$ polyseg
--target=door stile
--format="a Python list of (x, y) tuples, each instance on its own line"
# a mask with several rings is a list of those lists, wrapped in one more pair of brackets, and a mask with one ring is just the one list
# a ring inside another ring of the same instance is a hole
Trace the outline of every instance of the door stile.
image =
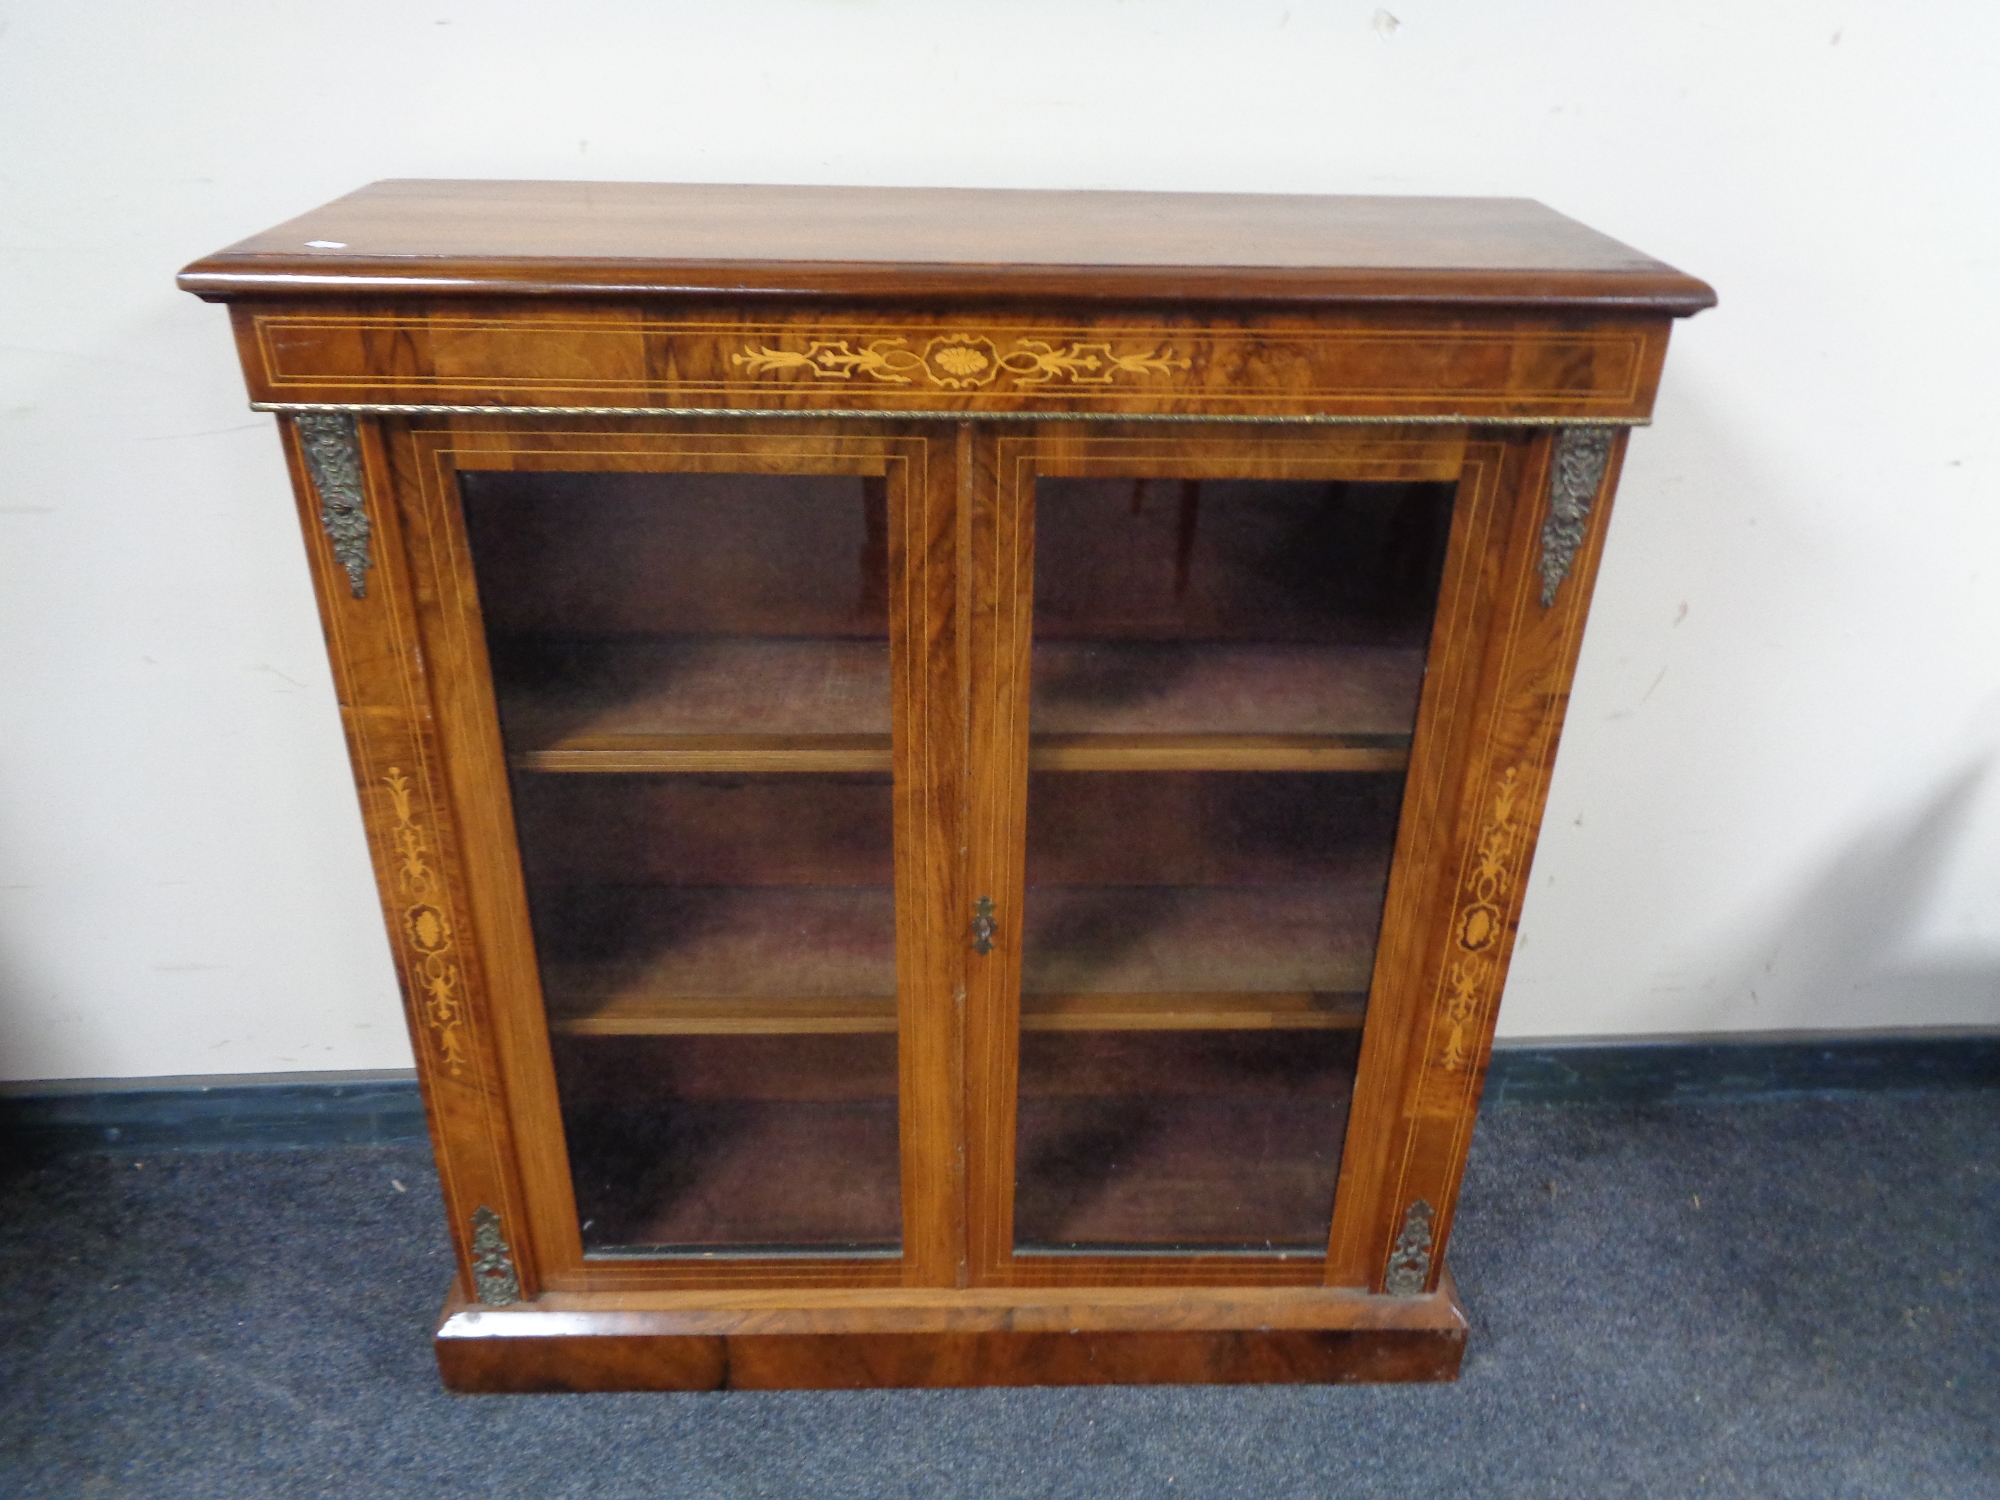
[(907, 1286), (957, 1286), (965, 1263), (964, 1184), (964, 1037), (960, 997), (962, 952), (954, 913), (961, 907), (960, 817), (965, 736), (959, 665), (958, 502), (965, 445), (924, 438), (906, 440), (904, 461), (889, 463), (891, 657), (893, 720), (903, 1217), (903, 1278)]
[[(971, 572), (967, 869), (967, 900), (957, 928), (966, 957), (967, 1197), (969, 1275), (972, 1285), (1004, 1285), (1013, 1239), (1015, 1105), (1018, 1059), (1020, 973), (1033, 575), (1033, 468), (1026, 455), (1017, 454), (1002, 468), (1003, 444), (987, 429), (975, 429), (969, 520)], [(992, 903), (990, 950), (980, 954), (972, 932), (982, 898)]]

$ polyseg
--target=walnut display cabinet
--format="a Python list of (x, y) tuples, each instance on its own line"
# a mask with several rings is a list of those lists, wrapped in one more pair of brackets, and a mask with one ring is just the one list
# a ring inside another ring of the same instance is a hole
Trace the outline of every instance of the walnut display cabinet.
[(1629, 429), (1648, 420), (1673, 319), (1713, 304), (1706, 285), (1527, 201), (388, 181), (190, 265), (180, 285), (229, 306), (253, 404), (281, 420), (459, 1261), (434, 1344), (447, 1385), (465, 1391), (1433, 1379), (1457, 1373), (1467, 1329), (1443, 1257), (1612, 491)]

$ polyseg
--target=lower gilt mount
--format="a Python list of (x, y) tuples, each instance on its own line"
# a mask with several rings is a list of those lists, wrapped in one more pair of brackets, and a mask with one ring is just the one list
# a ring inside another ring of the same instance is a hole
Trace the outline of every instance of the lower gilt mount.
[(1388, 1295), (1402, 1297), (1422, 1295), (1430, 1276), (1434, 1210), (1426, 1200), (1418, 1199), (1411, 1204), (1406, 1214), (1403, 1227), (1390, 1256), (1384, 1282), (1384, 1290)]
[(472, 1229), (471, 1262), (477, 1301), (488, 1306), (504, 1306), (518, 1303), (522, 1300), (519, 1282), (509, 1247), (502, 1234), (500, 1215), (489, 1207), (482, 1204), (471, 1216)]

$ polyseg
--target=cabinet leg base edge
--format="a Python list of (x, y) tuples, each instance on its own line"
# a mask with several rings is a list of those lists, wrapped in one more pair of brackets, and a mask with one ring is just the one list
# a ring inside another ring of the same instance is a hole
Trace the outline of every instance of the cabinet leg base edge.
[[(1090, 1309), (1092, 1326), (1072, 1329), (966, 1328), (812, 1331), (699, 1332), (687, 1329), (688, 1318), (666, 1313), (517, 1309), (494, 1313), (468, 1303), (455, 1287), (433, 1342), (445, 1388), (460, 1393), (920, 1388), (1141, 1384), (1282, 1384), (1430, 1382), (1456, 1380), (1465, 1350), (1466, 1321), (1447, 1272), (1433, 1296), (1404, 1299), (1352, 1297), (1365, 1313), (1334, 1307), (1318, 1326), (1300, 1326), (1295, 1307), (1285, 1327), (1259, 1321), (1256, 1293), (1242, 1295), (1240, 1326), (1162, 1327), (1158, 1309), (1099, 1305)], [(787, 1319), (757, 1318), (763, 1330)]]

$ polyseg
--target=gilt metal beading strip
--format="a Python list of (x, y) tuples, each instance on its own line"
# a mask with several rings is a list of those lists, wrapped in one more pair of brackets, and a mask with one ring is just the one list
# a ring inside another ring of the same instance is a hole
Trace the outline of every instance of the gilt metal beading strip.
[(304, 461), (321, 504), (320, 518), (337, 560), (347, 573), (354, 599), (366, 598), (366, 571), (373, 565), (369, 553), (370, 524), (366, 513), (357, 421), (354, 413), (315, 408), (294, 413), (294, 424)]
[(704, 418), (901, 421), (922, 420), (960, 422), (1058, 422), (1210, 424), (1301, 426), (1450, 426), (1540, 428), (1649, 427), (1650, 417), (1479, 415), (1466, 413), (1385, 415), (1345, 414), (1299, 415), (983, 411), (975, 410), (683, 408), (679, 407), (534, 406), (404, 403), (314, 403), (252, 402), (253, 411), (295, 416), (314, 413), (386, 416), (422, 416)]

